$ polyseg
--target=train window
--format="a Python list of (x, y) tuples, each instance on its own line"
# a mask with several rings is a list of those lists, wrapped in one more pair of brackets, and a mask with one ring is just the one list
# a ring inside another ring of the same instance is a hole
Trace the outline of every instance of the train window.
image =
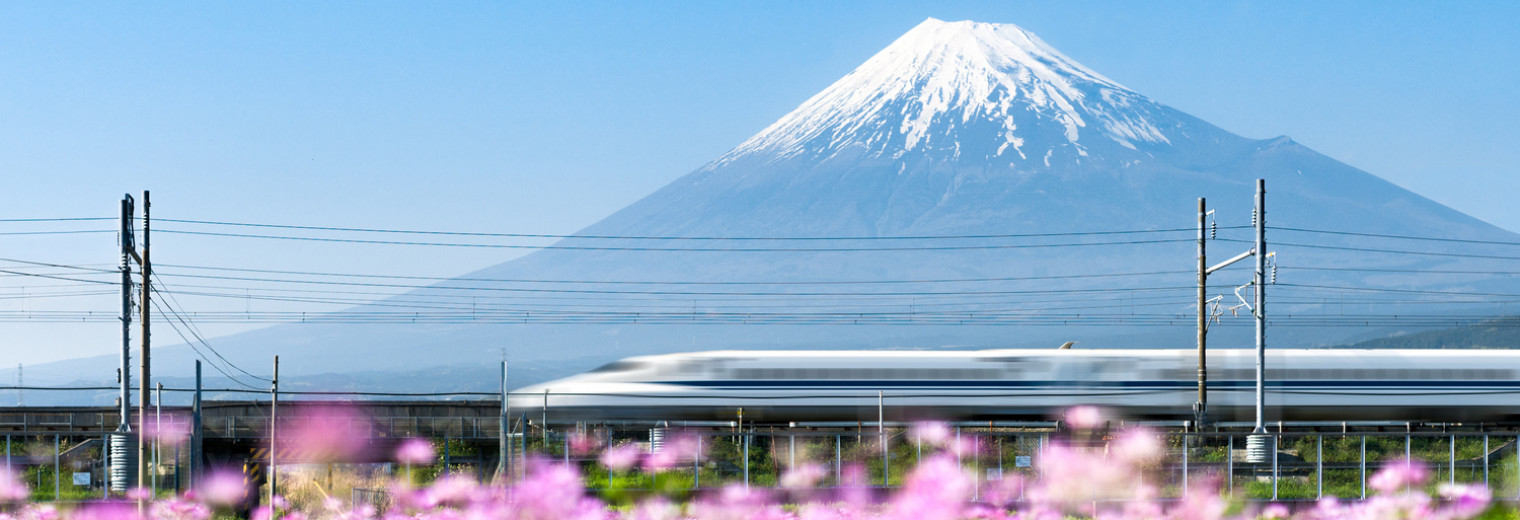
[(639, 369), (644, 367), (647, 363), (623, 360), (606, 364), (589, 371), (589, 373), (602, 373), (625, 372)]

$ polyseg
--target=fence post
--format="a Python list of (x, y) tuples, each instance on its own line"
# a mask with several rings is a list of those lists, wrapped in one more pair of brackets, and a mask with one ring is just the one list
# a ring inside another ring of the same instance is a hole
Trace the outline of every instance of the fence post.
[(1360, 466), (1359, 477), (1361, 492), (1360, 499), (1366, 499), (1366, 436), (1365, 434), (1361, 436), (1360, 449)]
[[(960, 428), (958, 425), (955, 429), (955, 440), (957, 448), (961, 445), (961, 433)], [(962, 457), (962, 452), (961, 448), (956, 450), (957, 466), (961, 466), (963, 464)]]
[(1226, 458), (1227, 473), (1226, 477), (1227, 483), (1227, 492), (1233, 493), (1233, 478), (1234, 474), (1233, 467), (1233, 444), (1234, 435), (1227, 435), (1227, 444), (1228, 442)]
[[(101, 454), (102, 482), (102, 500), (109, 499), (109, 434), (102, 434), (101, 439), (102, 443)], [(102, 420), (102, 426), (104, 429), (104, 424)]]
[(836, 448), (834, 469), (835, 477), (835, 486), (838, 487), (842, 485), (842, 475), (841, 471), (842, 463), (842, 435), (836, 434), (835, 448)]
[(1279, 445), (1279, 440), (1280, 436), (1272, 436), (1272, 500), (1278, 500), (1279, 470), (1279, 459), (1278, 455)]
[(1449, 437), (1449, 477), (1448, 481), (1449, 485), (1455, 485), (1455, 434), (1451, 434)]
[(1484, 442), (1483, 459), (1483, 476), (1486, 489), (1490, 487), (1489, 463), (1490, 449), (1489, 435), (1485, 434), (1483, 438)]
[(59, 434), (54, 434), (54, 488), (55, 494), (54, 501), (57, 502), (61, 499), (60, 487), (61, 459)]
[(1316, 499), (1323, 498), (1323, 434), (1319, 434), (1317, 438), (1316, 472), (1317, 488)]
[[(693, 490), (700, 489), (700, 458), (703, 451), (702, 448), (702, 443), (703, 437), (697, 434), (696, 439), (697, 445), (693, 463), (694, 465), (694, 477)], [(610, 442), (608, 444), (610, 447)]]
[(1188, 446), (1192, 438), (1183, 433), (1182, 454), (1182, 478), (1183, 482), (1182, 489), (1182, 495), (1185, 499), (1188, 495), (1189, 476), (1188, 472), (1189, 468), (1189, 461)]
[(747, 434), (743, 436), (743, 450), (742, 454), (743, 460), (743, 480), (745, 488), (748, 489), (750, 484), (749, 449), (751, 437)]

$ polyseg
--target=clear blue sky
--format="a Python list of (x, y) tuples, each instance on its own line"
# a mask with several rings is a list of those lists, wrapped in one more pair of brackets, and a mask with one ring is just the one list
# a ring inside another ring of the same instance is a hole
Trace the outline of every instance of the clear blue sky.
[[(1032, 31), (1074, 59), (1144, 94), (1247, 137), (1290, 136), (1312, 148), (1507, 229), (1520, 231), (1520, 125), (1520, 2), (1018, 2), (980, 2), (626, 2), (580, 3), (351, 2), (80, 3), (0, 2), (0, 218), (110, 216), (121, 193), (152, 189), (156, 217), (369, 227), (570, 233), (628, 204), (734, 146), (850, 70), (926, 17), (1014, 23)], [(158, 262), (317, 270), (454, 275), (505, 260), (509, 253), (232, 242), (181, 236), (155, 238)], [(41, 238), (0, 237), (0, 256), (78, 264), (114, 263), (113, 239), (102, 234)], [(20, 363), (113, 351), (113, 326), (80, 326), (76, 331), (6, 323), (34, 342), (63, 336), (64, 347), (16, 353)], [(110, 297), (71, 306), (111, 310)], [(15, 293), (18, 282), (5, 281), (0, 290)], [(30, 304), (0, 301), (0, 310)]]

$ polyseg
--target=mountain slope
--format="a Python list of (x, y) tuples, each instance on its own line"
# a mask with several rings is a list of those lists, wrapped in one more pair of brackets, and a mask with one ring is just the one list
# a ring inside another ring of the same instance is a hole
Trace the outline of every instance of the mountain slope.
[[(1145, 97), (1081, 65), (1017, 26), (930, 20), (914, 28), (856, 69), (731, 151), (579, 233), (584, 236), (799, 238), (807, 240), (714, 240), (570, 238), (546, 250), (438, 286), (473, 285), (495, 298), (492, 308), (536, 316), (587, 316), (557, 324), (285, 325), (216, 340), (235, 360), (259, 364), (279, 352), (292, 373), (403, 369), (497, 359), (500, 348), (513, 360), (574, 360), (564, 370), (582, 369), (595, 361), (640, 353), (723, 348), (903, 348), (1036, 347), (1078, 339), (1083, 347), (1185, 347), (1192, 344), (1191, 300), (1196, 198), (1207, 197), (1223, 228), (1210, 253), (1216, 260), (1244, 250), (1255, 178), (1268, 180), (1268, 223), (1278, 227), (1516, 242), (1518, 237), (1283, 138), (1246, 139)], [(1387, 312), (1391, 308), (1441, 313), (1454, 306), (1408, 307), (1343, 298), (1321, 287), (1363, 286), (1445, 291), (1520, 291), (1513, 276), (1327, 271), (1315, 267), (1352, 265), (1396, 270), (1476, 270), (1493, 264), (1481, 259), (1398, 255), (1294, 245), (1302, 244), (1371, 249), (1390, 247), (1382, 238), (1276, 231), (1268, 239), (1284, 269), (1284, 283), (1268, 292), (1274, 316)], [(1273, 344), (1304, 346), (1335, 344), (1366, 329), (1274, 327)], [(1249, 345), (1248, 322), (1226, 318), (1213, 334), (1218, 347)], [(1216, 274), (1214, 293), (1226, 297), (1250, 276), (1236, 268)], [(624, 282), (575, 285), (487, 282), (478, 279), (558, 280)], [(415, 290), (408, 299), (459, 293), (450, 288)], [(987, 326), (972, 316), (999, 315), (1005, 324)], [(867, 321), (881, 311), (895, 313), (899, 322)], [(188, 365), (189, 352), (160, 358)], [(703, 325), (710, 316), (729, 316), (727, 324)], [(113, 359), (95, 360), (108, 374)], [(1083, 234), (1095, 230), (1126, 230), (1115, 234)]]

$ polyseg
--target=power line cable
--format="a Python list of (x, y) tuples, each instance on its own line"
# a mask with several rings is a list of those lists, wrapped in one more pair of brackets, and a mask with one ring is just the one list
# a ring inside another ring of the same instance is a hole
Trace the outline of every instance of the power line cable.
[(77, 217), (75, 218), (20, 218), (0, 219), (0, 222), (52, 222), (75, 221), (94, 221), (115, 220), (119, 217)]
[(486, 278), (435, 276), (391, 275), (279, 270), (185, 265), (167, 264), (155, 264), (155, 267), (168, 267), (186, 269), (273, 274), (362, 278), (513, 283), (559, 284), (653, 285), (822, 285), (968, 283), (1096, 278), (1127, 277), (1178, 274), (1188, 274), (1194, 272), (1184, 270), (1139, 272), (1008, 277), (895, 280), (782, 281), (647, 281), (625, 280), (573, 280)]
[[(203, 360), (213, 368), (233, 382), (251, 389), (259, 388), (245, 383), (232, 375), (204, 355), (196, 345), (196, 344), (189, 339), (184, 334), (172, 320), (165, 320), (182, 340), (188, 346)], [(151, 300), (150, 303), (153, 307), (159, 310), (160, 315), (166, 316), (169, 314), (159, 304), (158, 300)]]
[(58, 268), (96, 272), (110, 274), (120, 274), (120, 270), (94, 268), (76, 265), (63, 264), (26, 260), (7, 258), (0, 258), (0, 261), (34, 266)]
[(318, 285), (372, 287), (387, 287), (412, 289), (538, 293), (600, 294), (703, 296), (838, 296), (842, 297), (861, 296), (869, 297), (882, 296), (929, 296), (997, 294), (1036, 294), (1074, 292), (1123, 292), (1188, 289), (1192, 287), (1102, 288), (1090, 289), (1005, 291), (971, 291), (855, 292), (773, 292), (751, 291), (690, 291), (583, 289), (501, 287), (448, 286), (363, 282), (347, 282), (320, 280), (304, 280), (208, 275), (178, 274), (167, 274), (163, 276), (208, 279)]
[(154, 232), (203, 236), (287, 240), (386, 245), (544, 250), (663, 252), (750, 252), (761, 253), (832, 252), (940, 251), (967, 250), (1023, 249), (1128, 245), (1142, 245), (1191, 242), (1195, 239), (1168, 239), (1047, 244), (1009, 244), (987, 245), (934, 246), (802, 248), (691, 248), (550, 245), (497, 244), (403, 241), (249, 234), (162, 229)]
[(1387, 234), (1312, 229), (1302, 228), (1268, 226), (1268, 229), (1296, 232), (1350, 236), (1412, 240), (1447, 242), (1511, 246), (1520, 246), (1520, 242), (1466, 239)]
[[(1318, 249), (1364, 252), (1447, 257), (1489, 259), (1510, 260), (1520, 260), (1520, 256), (1489, 255), (1406, 250), (1325, 245), (1321, 244), (1313, 244), (1293, 243), (1277, 241), (1268, 243), (1270, 247), (1275, 246), (1298, 247)], [(1216, 239), (1221, 242), (1252, 243), (1252, 240), (1226, 239)]]
[(1196, 231), (1192, 228), (1125, 230), (1014, 234), (917, 235), (859, 236), (776, 236), (772, 237), (752, 236), (685, 236), (542, 234), (416, 230), (273, 224), (181, 219), (156, 219), (162, 222), (245, 227), (353, 232), (515, 238), (556, 239), (672, 240), (797, 241), (826, 240), (920, 240), (977, 239), (1055, 237), (1113, 235)]
[(0, 232), (0, 236), (15, 236), (38, 235), (59, 235), (82, 234), (114, 233), (118, 230), (53, 230), (51, 231), (38, 231), (16, 232)]
[[(171, 295), (167, 295), (170, 301), (164, 304), (174, 316), (174, 318), (182, 322), (195, 338), (219, 359), (230, 367), (256, 380), (268, 382), (272, 379), (259, 377), (243, 369), (227, 359), (208, 343), (193, 325), (189, 322), (178, 312), (173, 307), (179, 305), (176, 299)], [(156, 286), (150, 286), (150, 290), (154, 293), (164, 297), (164, 295)], [(152, 302), (157, 305), (158, 299)], [(158, 284), (162, 284), (161, 279)]]

